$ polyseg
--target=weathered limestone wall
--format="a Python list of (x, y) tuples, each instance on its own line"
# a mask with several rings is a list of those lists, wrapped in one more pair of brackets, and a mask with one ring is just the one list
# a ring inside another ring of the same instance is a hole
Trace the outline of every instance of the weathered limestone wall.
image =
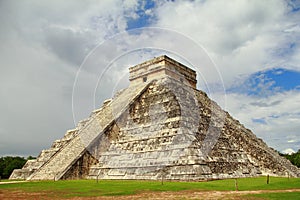
[[(129, 109), (125, 111), (113, 126), (118, 127), (119, 131), (113, 131), (114, 137), (110, 137), (111, 132), (106, 133), (107, 138), (114, 138), (106, 151), (97, 153), (99, 156), (99, 164), (91, 168), (90, 178), (94, 178), (99, 175), (99, 178), (110, 179), (157, 179), (160, 175), (162, 170), (168, 169), (172, 175), (168, 179), (178, 179), (195, 178), (196, 172), (206, 174), (210, 173), (204, 163), (193, 165), (199, 157), (197, 153), (193, 155), (189, 154), (189, 161), (187, 158), (181, 159), (188, 151), (194, 152), (194, 149), (189, 149), (190, 144), (195, 138), (191, 135), (187, 138), (189, 129), (192, 124), (188, 124), (191, 120), (181, 118), (185, 115), (185, 117), (197, 115), (198, 113), (193, 114), (181, 112), (182, 105), (187, 107), (194, 103), (192, 98), (189, 99), (189, 92), (195, 92), (190, 88), (182, 88), (181, 82), (169, 79), (165, 79), (163, 83), (159, 84), (151, 84), (145, 92), (133, 103)], [(176, 98), (185, 98), (181, 101), (186, 105), (179, 104)], [(95, 143), (95, 146), (103, 146)], [(193, 110), (187, 110), (186, 111), (193, 112)], [(181, 171), (178, 169), (185, 170), (187, 171)]]
[(176, 80), (180, 80), (183, 84), (187, 84), (192, 87), (196, 89), (196, 82), (197, 84), (196, 76), (196, 72), (193, 70), (174, 60), (164, 55), (145, 62), (129, 68), (130, 74), (130, 84), (139, 84), (145, 82), (149, 82), (153, 80), (157, 80), (164, 77), (168, 76), (173, 78)]
[(282, 157), (273, 149), (267, 146), (262, 140), (258, 138), (248, 129), (247, 129), (236, 120), (234, 119), (227, 113), (226, 130), (223, 134), (229, 136), (229, 141), (236, 145), (239, 150), (245, 152), (247, 156), (250, 161), (255, 167), (260, 169), (261, 174), (265, 175), (269, 174), (275, 176), (286, 176), (290, 175), (295, 177), (300, 176), (300, 172), (298, 168), (290, 163), (291, 162)]
[[(90, 168), (89, 178), (109, 179), (158, 179), (163, 175), (165, 179), (176, 180), (195, 180), (227, 178), (256, 176), (267, 174), (278, 176), (299, 176), (299, 170), (288, 161), (281, 157), (236, 120), (223, 110), (214, 102), (209, 99), (206, 94), (200, 91), (193, 90), (196, 95), (198, 110), (181, 111), (189, 107), (194, 103), (190, 99), (191, 93), (177, 81), (171, 79), (163, 83), (159, 80), (151, 85), (112, 126), (105, 134), (105, 139), (100, 139), (101, 144), (93, 143), (95, 150), (105, 144), (105, 148), (96, 150), (99, 163)], [(195, 121), (191, 118), (195, 118), (195, 114), (199, 116), (197, 129), (193, 135), (190, 131), (195, 131)], [(208, 149), (209, 153), (204, 157), (200, 156)], [(206, 146), (213, 145), (211, 151)], [(212, 137), (218, 132), (217, 138)], [(153, 106), (157, 109), (152, 110)]]
[(82, 179), (86, 178), (89, 172), (91, 166), (97, 163), (98, 161), (87, 151), (73, 164), (72, 164), (71, 168), (63, 175), (61, 179)]

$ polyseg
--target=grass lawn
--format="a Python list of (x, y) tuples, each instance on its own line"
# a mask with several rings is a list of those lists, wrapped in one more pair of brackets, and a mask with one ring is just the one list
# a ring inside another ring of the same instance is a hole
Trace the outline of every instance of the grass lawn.
[[(99, 180), (98, 184), (95, 180), (80, 180), (54, 181), (35, 181), (22, 183), (8, 184), (0, 184), (0, 193), (5, 190), (18, 191), (22, 191), (32, 193), (38, 193), (43, 192), (49, 194), (58, 195), (62, 197), (89, 196), (112, 196), (136, 194), (140, 192), (173, 191), (191, 190), (198, 191), (235, 191), (235, 179), (228, 179), (226, 180), (220, 180), (205, 182), (165, 182), (162, 186), (160, 181), (144, 181), (130, 180), (126, 181), (122, 180)], [(244, 178), (238, 179), (238, 187), (240, 191), (253, 190), (273, 190), (296, 189), (300, 189), (300, 178), (289, 178), (270, 177), (270, 183), (266, 185), (266, 177), (257, 177), (255, 178)], [(252, 196), (264, 198), (265, 196), (273, 198), (279, 193), (273, 194), (261, 194), (249, 195)], [(293, 192), (288, 195), (296, 196), (300, 197), (299, 192)], [(281, 193), (283, 198), (285, 193)]]
[(267, 193), (257, 194), (247, 195), (247, 197), (254, 197), (263, 199), (276, 200), (284, 200), (282, 199), (289, 200), (299, 200), (300, 198), (300, 192), (280, 192), (276, 193)]

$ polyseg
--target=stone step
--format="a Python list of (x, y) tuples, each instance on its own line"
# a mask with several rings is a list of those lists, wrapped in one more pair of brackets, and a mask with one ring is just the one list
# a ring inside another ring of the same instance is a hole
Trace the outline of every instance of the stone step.
[(106, 128), (117, 118), (118, 118), (129, 105), (130, 103), (134, 102), (134, 99), (142, 93), (149, 84), (141, 84), (141, 85), (129, 88), (114, 99), (110, 102), (103, 105), (102, 109), (99, 109), (97, 112), (93, 112), (91, 116), (89, 121), (85, 123), (83, 127), (73, 139), (63, 147), (50, 159), (39, 169), (28, 178), (28, 180), (45, 180), (50, 179), (59, 180), (72, 166), (83, 154), (86, 150), (86, 147), (90, 145), (98, 135), (103, 133)]

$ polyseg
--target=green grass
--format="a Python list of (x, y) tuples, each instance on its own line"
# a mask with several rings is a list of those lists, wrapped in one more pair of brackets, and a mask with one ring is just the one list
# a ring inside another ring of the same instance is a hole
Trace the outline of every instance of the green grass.
[[(228, 179), (226, 180), (220, 180), (205, 182), (165, 182), (162, 186), (160, 181), (144, 181), (130, 180), (126, 181), (116, 180), (102, 180), (97, 183), (95, 180), (85, 180), (53, 181), (26, 182), (24, 183), (6, 184), (0, 185), (0, 191), (5, 189), (12, 190), (21, 190), (25, 192), (44, 192), (48, 194), (60, 195), (62, 197), (87, 196), (104, 196), (127, 195), (134, 194), (145, 191), (172, 191), (193, 190), (212, 191), (210, 190), (227, 191), (235, 190), (235, 179)], [(300, 188), (300, 178), (291, 178), (291, 179), (275, 177), (270, 177), (270, 184), (266, 184), (266, 177), (257, 177), (255, 178), (244, 178), (238, 179), (238, 184), (239, 190), (270, 190), (287, 189)]]
[(280, 200), (284, 199), (289, 200), (299, 200), (300, 198), (300, 192), (281, 192), (277, 193), (269, 193), (255, 194), (245, 196), (247, 197), (253, 197), (261, 199), (276, 200)]

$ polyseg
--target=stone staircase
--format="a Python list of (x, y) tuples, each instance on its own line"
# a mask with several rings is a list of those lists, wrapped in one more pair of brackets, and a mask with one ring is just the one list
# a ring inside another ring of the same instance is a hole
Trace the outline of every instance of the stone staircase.
[(76, 136), (74, 139), (63, 148), (59, 151), (48, 161), (40, 168), (33, 174), (27, 179), (31, 180), (35, 180), (52, 179), (56, 180), (60, 178), (61, 177), (61, 173), (65, 171), (65, 170), (72, 162), (75, 159), (81, 155), (85, 148), (81, 141), (79, 136)]
[(22, 169), (15, 169), (12, 174), (11, 173), (10, 179), (26, 179), (31, 175), (34, 173), (43, 166), (47, 162), (59, 151), (74, 138), (77, 134), (79, 129), (78, 127), (83, 127), (85, 122), (81, 121), (77, 125), (76, 129), (68, 130), (65, 134), (63, 138), (58, 140), (54, 141), (52, 145), (49, 149), (43, 150), (41, 152), (37, 157), (36, 159), (28, 160), (25, 164)]
[(88, 145), (98, 136), (103, 133), (106, 128), (128, 107), (131, 102), (134, 102), (134, 99), (141, 94), (148, 84), (141, 84), (139, 85), (131, 86), (125, 90), (117, 96), (110, 102), (106, 103), (99, 109), (94, 111), (84, 126), (79, 130), (77, 135), (68, 143), (57, 151), (53, 156), (31, 175), (26, 180), (48, 180), (50, 179), (59, 180), (85, 152)]

